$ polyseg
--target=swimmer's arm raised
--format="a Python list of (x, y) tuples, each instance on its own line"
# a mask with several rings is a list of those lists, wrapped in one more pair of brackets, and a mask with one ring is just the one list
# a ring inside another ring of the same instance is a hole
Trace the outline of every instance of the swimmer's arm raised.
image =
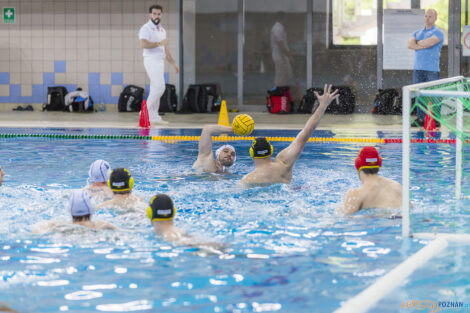
[(233, 128), (215, 124), (213, 125), (205, 125), (202, 130), (200, 138), (198, 147), (199, 151), (198, 153), (199, 155), (203, 155), (212, 154), (212, 136), (215, 135), (223, 133), (233, 133)]
[(348, 215), (356, 213), (360, 209), (362, 201), (360, 195), (360, 193), (358, 189), (350, 189), (346, 194), (344, 198), (344, 202), (342, 207), (338, 209), (337, 209), (335, 213), (341, 215)]
[(328, 86), (325, 84), (323, 95), (321, 96), (315, 91), (315, 95), (319, 101), (319, 106), (313, 115), (310, 117), (305, 126), (292, 143), (285, 149), (280, 152), (276, 158), (276, 160), (278, 159), (290, 166), (295, 162), (302, 152), (305, 145), (312, 133), (319, 123), (326, 109), (330, 102), (338, 97), (338, 89), (331, 93), (331, 85)]

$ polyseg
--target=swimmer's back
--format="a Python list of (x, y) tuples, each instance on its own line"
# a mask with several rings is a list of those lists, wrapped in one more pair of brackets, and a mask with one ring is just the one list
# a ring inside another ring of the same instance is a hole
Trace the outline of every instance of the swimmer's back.
[(376, 180), (369, 182), (358, 188), (358, 190), (362, 198), (361, 209), (368, 208), (382, 208), (397, 209), (401, 207), (402, 203), (402, 189), (401, 185), (397, 182), (387, 178), (378, 176)]
[(258, 167), (250, 173), (244, 176), (241, 181), (242, 183), (247, 185), (260, 184), (290, 183), (292, 179), (292, 166), (288, 167), (287, 165), (278, 158), (273, 162), (261, 167)]

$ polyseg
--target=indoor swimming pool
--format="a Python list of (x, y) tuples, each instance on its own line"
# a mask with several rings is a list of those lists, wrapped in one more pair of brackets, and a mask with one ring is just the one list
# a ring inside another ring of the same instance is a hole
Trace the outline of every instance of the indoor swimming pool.
[[(295, 165), (292, 184), (244, 189), (238, 181), (255, 167), (248, 153), (251, 141), (229, 142), (237, 149), (237, 161), (229, 175), (195, 174), (191, 167), (197, 156), (197, 141), (167, 142), (141, 139), (138, 129), (0, 129), (1, 134), (30, 134), (86, 135), (90, 138), (0, 137), (0, 165), (6, 173), (0, 195), (0, 301), (21, 312), (331, 312), (423, 247), (428, 241), (401, 238), (401, 219), (389, 217), (394, 213), (369, 209), (348, 217), (337, 216), (334, 212), (341, 204), (345, 191), (360, 184), (353, 160), (364, 143), (309, 143)], [(225, 243), (225, 251), (208, 251), (192, 247), (174, 246), (155, 235), (147, 216), (138, 212), (122, 213), (106, 209), (98, 210), (92, 218), (115, 224), (120, 230), (94, 231), (71, 225), (51, 233), (35, 234), (31, 232), (38, 224), (53, 220), (71, 221), (67, 206), (67, 197), (71, 189), (83, 188), (87, 183), (89, 165), (96, 159), (108, 160), (112, 168), (124, 167), (130, 170), (134, 179), (134, 193), (148, 201), (156, 193), (167, 193), (173, 198), (177, 210), (175, 225), (204, 240)], [(468, 199), (454, 200), (455, 145), (423, 144), (412, 145), (411, 172), (412, 227), (427, 231), (468, 232)], [(470, 302), (470, 264), (468, 250), (465, 245), (453, 244), (447, 250), (410, 276), (401, 287), (394, 290), (375, 306), (374, 312), (412, 312), (401, 306), (403, 301), (420, 300)], [(401, 182), (402, 149), (399, 143), (375, 144), (384, 160), (379, 174)], [(199, 135), (201, 130), (151, 130), (164, 135)], [(295, 136), (297, 131), (265, 131), (255, 133), (264, 136)], [(333, 137), (338, 135), (330, 131), (314, 131), (314, 137)], [(132, 139), (106, 139), (105, 135), (119, 134), (137, 137)], [(273, 142), (275, 156), (290, 142)], [(377, 133), (378, 137), (399, 137), (399, 133)], [(456, 312), (460, 310), (441, 308), (441, 312)], [(469, 183), (464, 174), (463, 186), (468, 188)], [(469, 156), (464, 153), (464, 164), (468, 164)], [(214, 148), (222, 144), (215, 141)]]

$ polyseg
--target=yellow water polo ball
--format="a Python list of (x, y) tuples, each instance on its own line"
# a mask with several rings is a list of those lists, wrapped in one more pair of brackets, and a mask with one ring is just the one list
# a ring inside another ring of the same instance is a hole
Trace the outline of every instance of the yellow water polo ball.
[(232, 123), (232, 127), (234, 131), (234, 133), (240, 136), (243, 136), (250, 135), (254, 129), (255, 124), (253, 118), (250, 116), (246, 114), (239, 114), (233, 119)]

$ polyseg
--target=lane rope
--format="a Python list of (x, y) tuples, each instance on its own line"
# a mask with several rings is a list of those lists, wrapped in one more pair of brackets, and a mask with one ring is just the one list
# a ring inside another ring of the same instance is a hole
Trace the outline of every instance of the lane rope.
[[(0, 138), (8, 138), (29, 137), (44, 138), (67, 139), (105, 139), (142, 140), (160, 141), (169, 143), (173, 143), (183, 141), (199, 141), (200, 136), (152, 136), (130, 135), (101, 135), (79, 134), (16, 134), (0, 134)], [(311, 137), (307, 142), (320, 143), (372, 143), (381, 144), (402, 143), (402, 138), (362, 138), (340, 137)], [(230, 141), (251, 141), (256, 137), (250, 136), (213, 136), (212, 139), (215, 142), (221, 141), (225, 142)], [(427, 138), (419, 139), (411, 139), (411, 143), (436, 143), (455, 144), (457, 139), (439, 139)], [(292, 142), (296, 137), (266, 137), (269, 141), (276, 142)], [(470, 138), (464, 141), (470, 144)]]

